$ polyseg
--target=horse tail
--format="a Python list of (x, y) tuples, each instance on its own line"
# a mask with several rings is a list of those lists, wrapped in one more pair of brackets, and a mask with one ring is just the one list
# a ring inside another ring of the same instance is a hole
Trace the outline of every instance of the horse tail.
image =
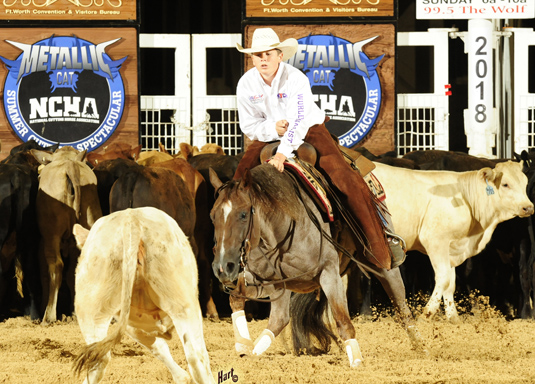
[(294, 294), (291, 300), (290, 311), (293, 347), (296, 354), (320, 355), (328, 352), (330, 348), (331, 340), (337, 341), (337, 337), (333, 332), (329, 324), (325, 322), (326, 311), (329, 307), (325, 294), (321, 289), (319, 299), (317, 301), (317, 293), (313, 292), (305, 294)]

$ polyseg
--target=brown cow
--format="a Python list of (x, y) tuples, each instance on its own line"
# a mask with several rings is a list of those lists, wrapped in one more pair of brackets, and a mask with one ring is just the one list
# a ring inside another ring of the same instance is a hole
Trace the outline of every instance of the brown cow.
[[(53, 153), (32, 149), (32, 153), (42, 165), (36, 202), (37, 221), (42, 237), (40, 255), (46, 262), (48, 269), (48, 275), (42, 270), (43, 291), (48, 292), (47, 304), (43, 319), (43, 325), (57, 320), (56, 313), (58, 294), (62, 281), (64, 262), (69, 259), (69, 272), (67, 276), (67, 282), (71, 291), (71, 311), (74, 298), (74, 270), (78, 254), (72, 233), (73, 224), (78, 223), (88, 229), (102, 216), (101, 209), (98, 197), (96, 177), (84, 160), (87, 151), (80, 152), (71, 147), (67, 146), (58, 149)], [(45, 285), (49, 278), (48, 290)]]
[(172, 170), (180, 176), (185, 182), (195, 200), (196, 216), (194, 235), (198, 250), (196, 254), (199, 272), (199, 283), (200, 299), (203, 311), (209, 319), (217, 319), (219, 316), (212, 295), (211, 247), (208, 249), (209, 255), (204, 244), (208, 244), (212, 238), (207, 228), (207, 222), (198, 219), (205, 217), (209, 219), (209, 212), (211, 208), (208, 205), (208, 192), (207, 183), (202, 174), (185, 160), (181, 158), (174, 158), (167, 161), (153, 164), (151, 167), (157, 167), (166, 168)]
[(118, 142), (120, 143), (113, 143), (107, 146), (105, 146), (103, 152), (92, 152), (88, 153), (86, 157), (86, 161), (93, 167), (105, 160), (117, 159), (117, 158), (134, 160), (134, 161), (138, 159), (142, 148), (141, 144), (133, 148), (130, 144)]
[(196, 212), (194, 198), (182, 178), (172, 170), (159, 167), (132, 167), (116, 180), (110, 192), (110, 213), (129, 208), (151, 206), (162, 210), (175, 219), (183, 231), (190, 240), (193, 250), (197, 255), (197, 246), (194, 237), (194, 232), (196, 220)]

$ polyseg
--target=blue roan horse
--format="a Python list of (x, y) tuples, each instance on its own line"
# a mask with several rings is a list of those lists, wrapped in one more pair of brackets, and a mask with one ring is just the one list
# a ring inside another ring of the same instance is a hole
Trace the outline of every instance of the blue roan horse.
[[(330, 223), (324, 219), (311, 198), (293, 180), (287, 172), (279, 173), (272, 165), (264, 164), (247, 171), (241, 180), (223, 184), (213, 171), (210, 175), (211, 182), (219, 193), (210, 215), (215, 227), (215, 239), (213, 272), (225, 286), (234, 288), (230, 294), (230, 300), (237, 352), (241, 354), (261, 355), (292, 318), (294, 345), (297, 353), (304, 351), (308, 353), (326, 352), (335, 336), (324, 324), (321, 311), (317, 311), (314, 317), (311, 310), (302, 308), (305, 302), (312, 304), (317, 303), (316, 297), (320, 298), (317, 308), (329, 308), (323, 303), (327, 300), (338, 329), (338, 333), (346, 349), (351, 367), (361, 365), (362, 357), (348, 310), (347, 301), (341, 276), (357, 266), (356, 259), (362, 269), (375, 275), (379, 279), (398, 312), (403, 327), (408, 333), (414, 349), (422, 349), (422, 344), (414, 320), (405, 300), (405, 288), (398, 268), (387, 270), (377, 268), (363, 256), (363, 248), (349, 229), (340, 222)], [(253, 343), (250, 337), (244, 312), (245, 300), (270, 297), (271, 307), (267, 329)], [(291, 307), (301, 309), (290, 314), (290, 304), (292, 292), (317, 294), (294, 296), (311, 298)], [(330, 236), (352, 254), (346, 254), (338, 250), (321, 231)], [(307, 319), (307, 325), (299, 318), (298, 314)]]

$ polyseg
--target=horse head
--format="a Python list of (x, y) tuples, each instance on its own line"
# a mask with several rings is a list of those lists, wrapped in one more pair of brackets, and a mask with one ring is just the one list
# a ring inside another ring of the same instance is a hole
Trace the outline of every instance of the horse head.
[(212, 266), (215, 275), (224, 285), (231, 285), (238, 277), (241, 267), (246, 261), (249, 251), (259, 243), (259, 227), (255, 225), (254, 206), (252, 196), (250, 192), (252, 180), (248, 170), (240, 181), (230, 181), (224, 184), (220, 180), (214, 170), (210, 169), (210, 180), (216, 191), (217, 197), (210, 214), (214, 227), (214, 259)]

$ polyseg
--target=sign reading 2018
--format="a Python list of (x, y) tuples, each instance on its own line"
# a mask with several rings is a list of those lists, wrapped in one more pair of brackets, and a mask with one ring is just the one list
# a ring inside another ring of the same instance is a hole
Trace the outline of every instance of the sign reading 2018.
[(311, 35), (297, 40), (299, 44), (298, 53), (287, 62), (305, 73), (308, 77), (318, 105), (331, 119), (327, 126), (330, 132), (338, 136), (340, 144), (347, 147), (353, 147), (368, 134), (375, 122), (380, 111), (381, 99), (381, 84), (375, 68), (385, 55), (370, 60), (362, 51), (362, 47), (376, 38), (371, 38), (355, 43), (330, 35)]
[(107, 140), (116, 129), (123, 114), (125, 98), (124, 85), (119, 70), (127, 57), (114, 61), (105, 53), (105, 49), (119, 39), (96, 44), (74, 37), (52, 36), (31, 45), (7, 40), (5, 41), (23, 51), (14, 61), (1, 57), (9, 71), (4, 86), (4, 103), (6, 115), (13, 130), (24, 142), (33, 139), (45, 146), (56, 144), (73, 146), (79, 150), (94, 150)]

